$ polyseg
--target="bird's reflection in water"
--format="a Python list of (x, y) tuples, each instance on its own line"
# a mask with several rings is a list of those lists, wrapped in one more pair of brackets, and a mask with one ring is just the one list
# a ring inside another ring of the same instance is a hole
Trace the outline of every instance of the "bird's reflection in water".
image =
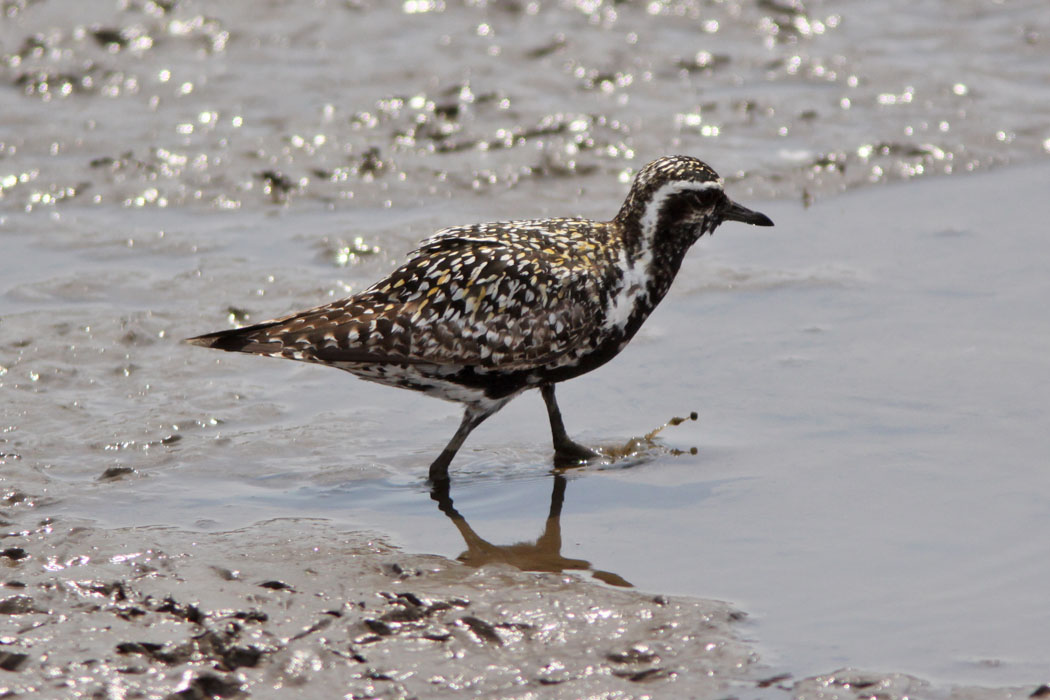
[(613, 586), (628, 587), (633, 585), (615, 573), (594, 569), (588, 561), (563, 557), (560, 552), (562, 544), (560, 518), (567, 482), (563, 475), (555, 473), (549, 513), (542, 532), (535, 542), (524, 542), (498, 546), (480, 537), (455, 508), (449, 490), (450, 480), (440, 480), (434, 483), (431, 492), (431, 498), (437, 502), (440, 510), (451, 519), (465, 541), (467, 550), (456, 558), (469, 566), (478, 567), (490, 563), (505, 563), (524, 571), (534, 571), (559, 573), (565, 571), (589, 571), (595, 578)]

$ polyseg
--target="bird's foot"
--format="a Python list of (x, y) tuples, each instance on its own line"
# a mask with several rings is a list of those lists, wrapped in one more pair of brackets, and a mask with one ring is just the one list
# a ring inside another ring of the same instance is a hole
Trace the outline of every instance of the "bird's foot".
[(567, 439), (555, 444), (555, 455), (554, 457), (555, 465), (560, 467), (577, 465), (584, 462), (601, 457), (603, 455), (596, 451)]

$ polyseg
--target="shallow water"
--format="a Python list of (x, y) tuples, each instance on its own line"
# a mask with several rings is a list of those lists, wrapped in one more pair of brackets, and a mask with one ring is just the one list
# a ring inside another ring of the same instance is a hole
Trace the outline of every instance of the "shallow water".
[(523, 396), (475, 431), (453, 466), (452, 502), (462, 521), (441, 512), (424, 485), (425, 467), (456, 428), (457, 408), (322, 369), (177, 345), (181, 337), (285, 313), (360, 289), (391, 268), (419, 238), (446, 224), (547, 214), (610, 215), (620, 204), (628, 171), (669, 150), (699, 154), (729, 178), (732, 195), (776, 220), (774, 230), (727, 225), (690, 255), (671, 295), (617, 361), (558, 390), (569, 431), (584, 443), (615, 447), (693, 409), (700, 419), (670, 429), (637, 458), (565, 472), (559, 565), (645, 590), (725, 599), (747, 612), (763, 660), (802, 676), (846, 665), (909, 672), (946, 683), (1045, 683), (1050, 510), (1045, 507), (1049, 328), (1042, 302), (1050, 291), (1043, 200), (1047, 182), (1050, 27), (1041, 3), (928, 2), (838, 5), (830, 3), (524, 3), (517, 10), (432, 3), (283, 6), (126, 3), (9, 3), (0, 30), (5, 83), (0, 124), (0, 378), (3, 388), (0, 458), (8, 517), (88, 518), (107, 528), (159, 525), (224, 532), (279, 516), (317, 516), (340, 527), (380, 532), (405, 550), (459, 556), (468, 522), (475, 550), (537, 539), (546, 528), (554, 488), (545, 415), (538, 395)]

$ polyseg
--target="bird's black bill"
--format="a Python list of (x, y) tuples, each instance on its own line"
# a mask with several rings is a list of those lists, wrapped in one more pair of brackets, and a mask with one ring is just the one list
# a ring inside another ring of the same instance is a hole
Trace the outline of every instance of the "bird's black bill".
[(737, 221), (758, 226), (774, 226), (773, 221), (767, 216), (759, 212), (753, 211), (734, 202), (729, 201), (727, 205), (722, 211), (723, 220)]

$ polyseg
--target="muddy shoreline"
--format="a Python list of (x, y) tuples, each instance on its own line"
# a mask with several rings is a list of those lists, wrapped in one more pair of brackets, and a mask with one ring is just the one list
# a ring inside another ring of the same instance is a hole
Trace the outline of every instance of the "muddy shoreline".
[(274, 520), (229, 533), (192, 533), (171, 528), (101, 530), (89, 523), (45, 522), (13, 533), (14, 522), (6, 522), (3, 594), (0, 601), (5, 630), (0, 651), (0, 685), (10, 697), (277, 698), (296, 691), (324, 697), (399, 698), (422, 697), (684, 697), (957, 698), (961, 699), (1043, 697), (1047, 687), (997, 689), (935, 686), (909, 675), (845, 669), (806, 679), (764, 664), (743, 636), (746, 614), (722, 602), (648, 594), (589, 582), (572, 573), (527, 573), (503, 563), (476, 568), (440, 557), (406, 554), (365, 533), (335, 531), (323, 520)]

